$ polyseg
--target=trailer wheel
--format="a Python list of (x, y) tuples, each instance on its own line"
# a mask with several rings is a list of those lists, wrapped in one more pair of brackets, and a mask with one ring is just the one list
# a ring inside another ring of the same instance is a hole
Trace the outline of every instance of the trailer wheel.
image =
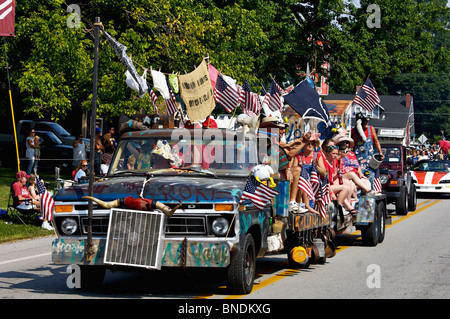
[(256, 265), (256, 255), (255, 246), (253, 238), (251, 234), (247, 234), (245, 238), (243, 246), (240, 249), (235, 259), (233, 260), (228, 268), (228, 287), (233, 293), (238, 294), (246, 294), (250, 293), (253, 287)]
[(97, 289), (102, 285), (106, 272), (106, 268), (102, 266), (94, 266), (80, 265), (80, 281), (81, 289), (90, 290)]
[(407, 215), (408, 213), (408, 193), (406, 185), (405, 185), (400, 188), (400, 197), (396, 199), (396, 205), (395, 203), (396, 209), (396, 214), (399, 215)]

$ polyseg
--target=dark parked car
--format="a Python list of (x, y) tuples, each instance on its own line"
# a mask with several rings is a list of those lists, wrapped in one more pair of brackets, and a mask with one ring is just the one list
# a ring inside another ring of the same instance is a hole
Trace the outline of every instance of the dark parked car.
[(406, 148), (399, 144), (382, 144), (381, 147), (385, 157), (383, 161), (379, 166), (381, 175), (382, 191), (387, 197), (388, 203), (394, 203), (396, 208), (396, 214), (401, 215), (407, 215), (408, 211), (415, 211), (417, 202), (416, 193), (416, 189), (410, 172), (407, 168), (406, 157)]

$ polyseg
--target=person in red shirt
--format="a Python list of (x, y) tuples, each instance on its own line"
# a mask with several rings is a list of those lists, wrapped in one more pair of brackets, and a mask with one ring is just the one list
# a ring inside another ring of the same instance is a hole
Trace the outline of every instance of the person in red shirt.
[(447, 159), (448, 153), (450, 146), (450, 142), (449, 142), (445, 140), (440, 140), (439, 143), (438, 154), (441, 149), (442, 151), (443, 156), (444, 154), (444, 159)]
[(26, 174), (27, 173), (23, 171), (21, 171), (16, 174), (16, 182), (12, 186), (14, 197), (14, 203), (13, 203), (16, 208), (23, 209), (35, 209), (39, 205), (39, 201), (32, 199), (26, 186), (27, 180), (30, 176)]

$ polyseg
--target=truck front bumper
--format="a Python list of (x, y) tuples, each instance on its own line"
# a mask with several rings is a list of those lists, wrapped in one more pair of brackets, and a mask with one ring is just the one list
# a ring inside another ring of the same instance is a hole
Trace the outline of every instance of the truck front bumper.
[[(194, 239), (166, 239), (164, 241), (161, 263), (161, 267), (227, 267), (230, 263), (231, 252), (234, 245), (230, 240), (226, 240), (222, 238)], [(92, 265), (98, 265), (115, 266), (112, 264), (106, 264), (104, 260), (106, 248), (106, 238), (93, 238), (92, 243), (91, 255), (88, 261), (86, 257), (87, 238), (58, 238), (53, 241), (52, 246), (52, 261), (56, 264), (71, 265), (69, 264)]]

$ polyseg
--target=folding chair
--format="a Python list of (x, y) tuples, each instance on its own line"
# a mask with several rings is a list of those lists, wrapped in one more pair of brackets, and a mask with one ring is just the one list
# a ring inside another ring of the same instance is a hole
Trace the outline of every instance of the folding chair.
[[(22, 209), (17, 207), (19, 202), (18, 198), (14, 195), (13, 189), (12, 186), (15, 182), (14, 180), (10, 185), (10, 193), (9, 195), (7, 211), (11, 211), (11, 213), (15, 215), (27, 228), (28, 226), (23, 220), (20, 216), (20, 215), (30, 217), (35, 217), (35, 215), (41, 214), (39, 209), (32, 208), (28, 209)], [(32, 200), (25, 200), (25, 201), (27, 205), (33, 205), (29, 202)]]

